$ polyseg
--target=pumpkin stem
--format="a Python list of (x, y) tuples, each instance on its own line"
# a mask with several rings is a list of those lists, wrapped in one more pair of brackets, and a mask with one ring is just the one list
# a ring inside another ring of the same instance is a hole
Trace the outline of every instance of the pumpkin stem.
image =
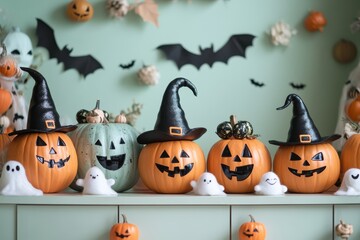
[(123, 219), (123, 223), (128, 223), (127, 220), (127, 218), (125, 214), (121, 214), (121, 215)]
[(235, 115), (231, 115), (230, 118), (230, 122), (233, 127), (237, 122), (237, 119)]
[(251, 222), (255, 222), (255, 221), (254, 217), (250, 214), (249, 214), (251, 221)]
[(97, 100), (96, 103), (96, 105), (94, 109), (100, 109), (100, 100)]

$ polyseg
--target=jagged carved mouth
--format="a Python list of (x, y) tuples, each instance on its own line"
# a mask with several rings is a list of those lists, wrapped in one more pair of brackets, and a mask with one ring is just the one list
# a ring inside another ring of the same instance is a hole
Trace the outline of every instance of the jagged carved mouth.
[(69, 155), (67, 158), (58, 160), (57, 162), (53, 159), (47, 160), (43, 159), (45, 158), (38, 155), (36, 155), (37, 160), (41, 163), (43, 164), (47, 163), (49, 168), (54, 168), (56, 166), (57, 168), (61, 168), (65, 166), (65, 164), (69, 161), (70, 157)]
[(299, 177), (303, 176), (307, 177), (311, 177), (315, 173), (319, 174), (325, 170), (326, 166), (321, 167), (316, 169), (310, 170), (304, 170), (300, 172), (299, 172), (295, 169), (288, 167), (290, 168), (288, 168), (291, 173)]
[(168, 176), (171, 177), (175, 177), (176, 174), (178, 174), (182, 177), (186, 175), (192, 170), (194, 163), (190, 163), (186, 165), (185, 165), (183, 169), (181, 169), (178, 167), (174, 167), (174, 169), (173, 170), (169, 170), (169, 167), (156, 163), (156, 166), (160, 172), (164, 173), (164, 172), (168, 173)]
[(126, 154), (122, 154), (118, 155), (110, 156), (110, 160), (109, 158), (108, 160), (106, 156), (96, 156), (98, 161), (101, 165), (103, 167), (106, 169), (114, 171), (119, 169), (124, 165)]
[(130, 236), (130, 234), (126, 235), (124, 234), (120, 234), (117, 232), (116, 231), (116, 236), (122, 239), (125, 238), (131, 237)]
[(252, 164), (241, 166), (236, 167), (234, 171), (231, 171), (229, 166), (225, 165), (226, 164), (221, 164), (221, 165), (223, 172), (227, 178), (231, 180), (234, 175), (237, 179), (237, 181), (242, 181), (249, 177), (252, 172), (253, 168), (254, 165)]
[(245, 232), (242, 233), (249, 238), (254, 236), (254, 234), (250, 234)]

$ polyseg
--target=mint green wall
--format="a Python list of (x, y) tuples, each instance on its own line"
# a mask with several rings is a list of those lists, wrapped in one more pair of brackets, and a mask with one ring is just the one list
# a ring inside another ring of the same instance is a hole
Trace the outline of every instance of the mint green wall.
[[(96, 99), (100, 99), (102, 108), (115, 114), (129, 107), (134, 100), (144, 104), (142, 114), (135, 125), (140, 131), (153, 129), (159, 108), (163, 92), (169, 82), (176, 77), (186, 77), (198, 87), (198, 97), (194, 97), (188, 89), (180, 89), (181, 103), (191, 127), (206, 127), (209, 131), (197, 141), (206, 153), (218, 139), (215, 133), (216, 127), (220, 122), (227, 120), (231, 114), (236, 114), (239, 120), (248, 120), (253, 124), (255, 131), (267, 145), (273, 154), (277, 148), (267, 143), (269, 139), (286, 140), (292, 113), (291, 108), (277, 112), (275, 108), (282, 105), (287, 95), (293, 92), (299, 94), (305, 102), (313, 119), (322, 135), (332, 134), (337, 120), (338, 103), (342, 87), (350, 72), (356, 65), (358, 60), (346, 65), (338, 64), (332, 57), (332, 46), (341, 38), (350, 39), (360, 46), (360, 33), (352, 34), (348, 26), (360, 12), (360, 2), (356, 0), (339, 1), (317, 0), (306, 1), (292, 0), (227, 0), (157, 1), (159, 5), (159, 28), (144, 22), (133, 11), (122, 20), (111, 19), (106, 12), (104, 0), (88, 0), (94, 5), (95, 15), (91, 21), (83, 23), (70, 22), (65, 15), (67, 0), (48, 1), (38, 0), (16, 0), (6, 1), (2, 0), (0, 17), (3, 24), (7, 26), (18, 26), (31, 36), (35, 48), (37, 41), (35, 33), (36, 18), (40, 18), (54, 28), (57, 40), (60, 46), (67, 44), (70, 48), (74, 48), (73, 55), (81, 55), (90, 53), (100, 61), (105, 69), (97, 71), (83, 80), (75, 70), (62, 71), (62, 65), (46, 58), (39, 70), (46, 77), (59, 113), (65, 123), (75, 123), (75, 114), (79, 109), (93, 109)], [(247, 58), (232, 57), (227, 65), (218, 62), (211, 68), (204, 64), (199, 71), (190, 65), (186, 65), (179, 71), (173, 62), (166, 60), (162, 54), (155, 49), (158, 45), (179, 42), (192, 51), (197, 51), (199, 45), (206, 47), (213, 43), (215, 49), (221, 47), (231, 34), (248, 33), (257, 36), (252, 47), (247, 49)], [(267, 33), (272, 25), (281, 19), (299, 31), (288, 47), (276, 47), (271, 44)], [(323, 33), (309, 33), (303, 28), (302, 21), (310, 10), (321, 10), (329, 20)], [(143, 63), (156, 65), (161, 75), (160, 84), (148, 87), (138, 83), (136, 73)], [(117, 66), (121, 63), (128, 63), (133, 59), (138, 60), (131, 70), (123, 70)], [(290, 88), (289, 82), (302, 83), (308, 85), (303, 91)], [(265, 83), (265, 87), (259, 88), (250, 84), (249, 78)], [(25, 96), (30, 99), (33, 83), (27, 83)]]

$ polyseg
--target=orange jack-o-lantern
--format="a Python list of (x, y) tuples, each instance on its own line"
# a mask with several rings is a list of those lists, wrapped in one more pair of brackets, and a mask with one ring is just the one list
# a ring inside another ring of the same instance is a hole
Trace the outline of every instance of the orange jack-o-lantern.
[(238, 239), (241, 240), (265, 240), (266, 238), (266, 229), (264, 224), (259, 222), (256, 222), (252, 215), (250, 215), (251, 220), (250, 222), (246, 222), (241, 225), (238, 232)]
[(330, 143), (323, 143), (319, 144), (286, 146), (280, 146), (277, 151), (274, 157), (274, 161), (273, 165), (274, 171), (288, 188), (289, 192), (308, 193), (317, 193), (325, 191), (335, 184), (339, 177), (340, 169), (340, 162), (338, 154), (334, 148)]
[(122, 215), (123, 221), (122, 223), (118, 223), (112, 226), (112, 227), (110, 231), (110, 240), (117, 240), (121, 239), (132, 240), (138, 240), (139, 238), (139, 228), (134, 224), (128, 223), (127, 220), (126, 216), (123, 214)]
[(9, 145), (7, 159), (19, 161), (25, 168), (27, 177), (34, 187), (40, 189), (46, 193), (58, 192), (63, 190), (69, 186), (75, 177), (78, 165), (76, 151), (70, 138), (65, 133), (55, 132), (50, 133), (36, 133), (22, 134), (15, 137)]
[(67, 5), (67, 9), (66, 11), (69, 18), (74, 21), (80, 21), (82, 22), (90, 20), (93, 16), (94, 10), (93, 11), (93, 6), (86, 0), (73, 0)]
[(357, 94), (357, 96), (348, 102), (345, 107), (345, 113), (346, 115), (351, 121), (356, 122), (360, 122), (360, 94)]
[(20, 76), (18, 65), (15, 58), (11, 56), (2, 56), (0, 59), (0, 75), (4, 77), (10, 78), (11, 77)]
[(145, 185), (150, 189), (156, 192), (163, 193), (185, 193), (191, 190), (190, 182), (197, 179), (206, 170), (205, 158), (202, 150), (194, 141), (187, 141), (172, 141), (153, 143), (148, 144), (141, 150), (138, 162), (140, 177)]
[(340, 157), (341, 161), (340, 162), (340, 178), (342, 179), (346, 171), (350, 169), (351, 168), (360, 168), (360, 134), (354, 134), (346, 141), (342, 149)]

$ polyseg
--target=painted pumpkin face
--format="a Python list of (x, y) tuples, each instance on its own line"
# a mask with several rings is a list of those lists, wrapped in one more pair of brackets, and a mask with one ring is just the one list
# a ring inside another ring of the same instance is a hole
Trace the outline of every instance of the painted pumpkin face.
[[(142, 145), (138, 144), (136, 140), (138, 134), (136, 130), (128, 124), (114, 123), (106, 123), (108, 124), (97, 123), (93, 124), (90, 123), (86, 124), (79, 124), (75, 130), (68, 134), (74, 143), (78, 155), (79, 165), (77, 177), (80, 178), (84, 178), (87, 172), (91, 167), (96, 166), (100, 168), (104, 173), (107, 179), (112, 178), (116, 181), (112, 187), (115, 191), (119, 192), (127, 190), (134, 186), (139, 179), (137, 167), (138, 159)], [(71, 187), (79, 191), (81, 190), (74, 182)]]
[(191, 190), (190, 182), (193, 180), (197, 180), (200, 175), (205, 171), (205, 157), (200, 147), (195, 142), (189, 141), (169, 141), (165, 142), (152, 143), (145, 146), (142, 150), (139, 157), (139, 170), (140, 176), (144, 184), (150, 189), (156, 192), (163, 193), (185, 193)]
[(225, 192), (230, 193), (238, 193), (253, 192), (255, 186), (260, 180), (263, 174), (271, 170), (271, 159), (270, 154), (265, 145), (257, 139), (245, 139), (229, 139), (221, 140), (214, 144), (210, 150), (208, 155), (207, 164), (208, 171), (215, 175), (219, 183), (225, 187)]
[(75, 149), (70, 138), (64, 133), (53, 132), (51, 133), (33, 133), (17, 135), (9, 145), (7, 160), (17, 160), (25, 167), (27, 177), (34, 187), (40, 189), (46, 193), (58, 192), (63, 190), (68, 187), (75, 177), (78, 165), (77, 157)]
[(122, 215), (123, 219), (123, 223), (118, 223), (112, 226), (111, 230), (110, 231), (110, 240), (117, 240), (121, 239), (132, 240), (138, 240), (139, 238), (139, 231), (138, 227), (134, 224), (128, 223), (125, 215), (123, 213)]
[(317, 193), (325, 191), (335, 184), (339, 176), (340, 170), (340, 161), (337, 153), (330, 143), (321, 143), (323, 144), (305, 145), (283, 146), (279, 147), (274, 157), (274, 171), (288, 188), (290, 192), (307, 193)]
[(244, 223), (240, 226), (238, 234), (239, 240), (264, 240), (266, 237), (266, 230), (265, 225), (259, 222), (256, 222), (252, 216), (250, 214), (251, 221), (249, 222)]
[(67, 7), (67, 14), (70, 19), (74, 21), (87, 21), (91, 19), (93, 15), (93, 6), (86, 0), (74, 0), (68, 4)]

